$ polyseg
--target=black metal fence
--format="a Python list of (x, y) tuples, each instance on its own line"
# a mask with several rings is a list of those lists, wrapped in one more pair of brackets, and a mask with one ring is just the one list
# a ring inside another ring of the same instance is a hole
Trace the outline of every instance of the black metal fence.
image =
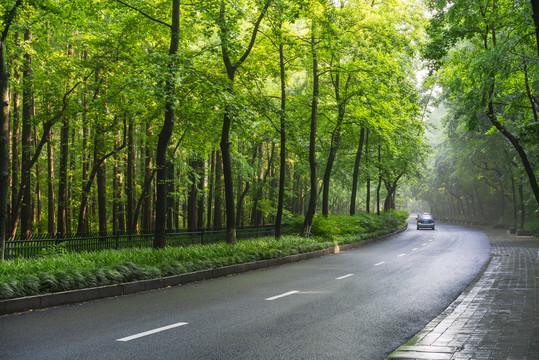
[[(27, 258), (57, 253), (69, 252), (98, 251), (104, 249), (115, 249), (153, 247), (154, 232), (147, 232), (110, 232), (105, 234), (99, 233), (86, 234), (82, 235), (60, 234), (53, 235), (47, 234), (34, 234), (26, 237), (19, 235), (12, 239), (7, 240), (5, 246), (5, 259), (21, 257)], [(198, 244), (206, 244), (222, 242), (226, 241), (226, 229), (201, 229), (194, 231), (188, 231), (182, 230), (170, 230), (166, 232), (166, 240), (167, 246), (186, 246)], [(263, 226), (237, 228), (237, 239), (252, 238), (275, 235), (275, 225), (266, 225)]]

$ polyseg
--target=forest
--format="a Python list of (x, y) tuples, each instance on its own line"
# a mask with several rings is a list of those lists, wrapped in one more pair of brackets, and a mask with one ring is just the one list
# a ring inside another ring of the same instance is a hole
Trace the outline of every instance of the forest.
[[(537, 95), (539, 88), (538, 9), (537, 0), (442, 1), (438, 0), (59, 0), (4, 0), (0, 6), (0, 92), (3, 100), (0, 115), (0, 240), (39, 233), (66, 234), (154, 231), (154, 248), (164, 248), (168, 229), (226, 228), (228, 244), (236, 244), (236, 229), (246, 225), (274, 224), (277, 238), (283, 225), (296, 216), (304, 216), (302, 236), (309, 237), (314, 215), (354, 214), (358, 211), (377, 212), (403, 207), (412, 198), (427, 200), (433, 212), (448, 218), (466, 217), (504, 222), (507, 217), (524, 225), (525, 215), (536, 216), (539, 200), (537, 180), (539, 129)], [(447, 111), (438, 128), (443, 134), (438, 143), (432, 144), (429, 112), (443, 104)]]
[(432, 15), (426, 28), (428, 40), (422, 51), (431, 74), (430, 81), (442, 88), (436, 101), (444, 110), (440, 125), (444, 130), (444, 136), (438, 139), (429, 162), (431, 170), (425, 174), (423, 189), (415, 189), (416, 195), (430, 202), (433, 211), (441, 217), (502, 226), (514, 231), (539, 232), (539, 188), (537, 180), (539, 165), (539, 105), (537, 96), (539, 91), (539, 1), (493, 1), (472, 2), (464, 1), (431, 1), (429, 7)]

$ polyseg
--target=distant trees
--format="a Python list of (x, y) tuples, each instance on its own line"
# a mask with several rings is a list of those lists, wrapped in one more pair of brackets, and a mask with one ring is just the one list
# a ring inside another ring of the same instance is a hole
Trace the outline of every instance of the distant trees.
[[(264, 1), (242, 0), (237, 3), (197, 1), (185, 6), (178, 0), (155, 1), (133, 0), (64, 2), (51, 0), (43, 7), (21, 1), (8, 0), (0, 5), (1, 26), (0, 69), (2, 92), (2, 193), (1, 230), (7, 234), (55, 231), (58, 236), (74, 232), (155, 230), (155, 248), (165, 247), (165, 230), (171, 227), (221, 227), (226, 219), (229, 243), (234, 244), (236, 226), (276, 222), (276, 235), (280, 237), (280, 225), (293, 214), (315, 215), (320, 195), (323, 215), (373, 206), (364, 200), (367, 179), (381, 178), (384, 196), (391, 198), (399, 181), (415, 172), (415, 160), (408, 155), (409, 149), (422, 146), (423, 123), (418, 123), (417, 96), (414, 84), (414, 60), (421, 42), (422, 12), (419, 3), (344, 1), (338, 4), (321, 1)], [(386, 209), (395, 204), (387, 200)]]
[[(496, 146), (483, 146), (478, 149), (481, 153), (470, 154), (474, 171), (468, 184), (462, 190), (467, 190), (467, 200), (473, 202), (471, 194), (476, 193), (476, 201), (481, 191), (474, 191), (468, 187), (477, 185), (486, 172), (499, 181), (490, 181), (488, 186), (499, 191), (503, 207), (508, 196), (516, 203), (515, 187), (522, 177), (516, 173), (526, 174), (527, 184), (523, 197), (530, 193), (536, 210), (539, 205), (539, 185), (537, 181), (539, 133), (539, 105), (538, 101), (539, 62), (536, 35), (536, 1), (507, 2), (497, 1), (430, 1), (430, 7), (434, 14), (429, 26), (430, 42), (426, 48), (425, 57), (430, 60), (432, 70), (436, 72), (444, 91), (444, 96), (450, 109), (449, 125), (452, 132), (463, 128), (469, 131), (486, 133), (490, 136), (502, 136), (505, 141), (498, 142)], [(457, 200), (453, 207), (453, 212), (463, 212), (462, 195)], [(488, 151), (487, 159), (479, 160), (483, 151)], [(460, 179), (452, 175), (456, 183), (461, 183)], [(444, 188), (448, 194), (451, 186)], [(508, 195), (508, 188), (514, 194)]]

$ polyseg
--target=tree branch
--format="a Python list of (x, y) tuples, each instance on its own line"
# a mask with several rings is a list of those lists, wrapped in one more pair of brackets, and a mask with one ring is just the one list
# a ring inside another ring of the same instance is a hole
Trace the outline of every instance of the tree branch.
[(116, 0), (116, 1), (125, 6), (134, 10), (138, 12), (149, 19), (153, 21), (168, 27), (169, 28), (173, 27), (171, 25), (152, 17), (141, 10), (134, 7), (120, 0)]

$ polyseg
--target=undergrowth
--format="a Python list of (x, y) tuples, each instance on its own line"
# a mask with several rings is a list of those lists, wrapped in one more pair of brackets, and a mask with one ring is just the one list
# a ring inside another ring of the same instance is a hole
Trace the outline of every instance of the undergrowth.
[(291, 223), (289, 231), (293, 234), (284, 236), (278, 240), (272, 237), (244, 240), (238, 240), (236, 247), (225, 243), (184, 247), (170, 247), (160, 250), (150, 248), (115, 250), (107, 250), (95, 252), (68, 253), (58, 249), (52, 249), (38, 258), (29, 259), (19, 258), (0, 262), (0, 300), (48, 293), (115, 284), (182, 274), (191, 272), (309, 252), (329, 248), (337, 244), (341, 245), (357, 242), (391, 232), (403, 226), (408, 214), (401, 212), (388, 212), (379, 216), (363, 213), (353, 216), (314, 217), (311, 238), (303, 238), (298, 235), (301, 229), (302, 218)]

